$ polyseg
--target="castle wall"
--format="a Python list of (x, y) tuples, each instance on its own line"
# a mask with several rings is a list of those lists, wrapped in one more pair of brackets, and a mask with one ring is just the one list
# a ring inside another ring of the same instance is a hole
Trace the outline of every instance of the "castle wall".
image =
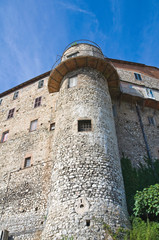
[[(120, 102), (113, 99), (114, 116), (119, 147), (120, 157), (124, 155), (130, 159), (135, 167), (139, 167), (141, 163), (145, 164), (144, 157), (147, 157), (147, 151), (142, 132), (138, 116), (136, 110), (135, 104), (123, 101)], [(153, 159), (159, 158), (159, 143), (158, 145), (159, 139), (159, 111), (148, 107), (142, 108), (144, 107), (139, 106), (141, 118), (143, 123), (145, 133), (152, 158)], [(149, 123), (149, 117), (153, 117), (154, 121), (154, 125)]]
[(137, 72), (138, 74), (138, 69), (135, 69), (137, 71), (132, 70), (134, 69), (131, 70), (122, 69), (118, 68), (117, 70), (121, 80), (124, 81), (132, 83), (143, 86), (150, 88), (154, 88), (159, 89), (159, 83), (158, 79), (152, 76), (148, 75), (144, 74), (146, 73), (141, 73), (142, 78), (141, 82), (140, 80), (136, 80), (134, 74), (134, 72)]
[[(50, 181), (52, 165), (53, 163), (50, 157), (52, 146), (52, 140), (54, 132), (50, 130), (50, 123), (55, 122), (55, 112), (56, 94), (48, 95), (47, 84), (48, 78), (44, 78), (44, 87), (38, 89), (38, 81), (19, 90), (19, 95), (17, 99), (13, 100), (13, 93), (3, 97), (3, 101), (0, 107), (0, 116), (1, 120), (0, 127), (0, 131), (1, 137), (3, 132), (9, 130), (8, 141), (0, 143), (0, 214), (0, 225), (2, 229), (7, 229), (16, 240), (23, 239), (34, 239), (39, 240), (46, 219), (47, 211), (47, 202), (50, 189)], [(38, 119), (37, 130), (30, 132), (29, 130), (31, 121), (37, 119)], [(41, 106), (34, 108), (35, 97), (42, 96)], [(25, 158), (31, 156), (31, 166), (24, 169), (24, 162)], [(14, 117), (9, 119), (7, 119), (9, 109), (15, 108)]]
[[(127, 219), (124, 192), (119, 159), (123, 154), (130, 159), (135, 167), (139, 167), (140, 163), (146, 164), (143, 156), (147, 156), (147, 152), (134, 102), (130, 102), (114, 96), (110, 99), (107, 83), (101, 74), (88, 68), (86, 68), (67, 74), (61, 84), (60, 93), (49, 94), (47, 89), (48, 77), (44, 78), (44, 87), (38, 89), (38, 81), (19, 89), (19, 97), (13, 101), (13, 92), (4, 96), (0, 109), (0, 135), (9, 130), (8, 140), (0, 144), (0, 225), (2, 229), (7, 229), (15, 240), (19, 240), (62, 239), (62, 236), (74, 236), (74, 239), (86, 240), (85, 236), (92, 239), (104, 239), (104, 234), (102, 227), (103, 221), (113, 228), (127, 224)], [(131, 64), (113, 63), (117, 69), (121, 81), (128, 82), (152, 88), (159, 89), (159, 72), (156, 68), (139, 66)], [(152, 158), (159, 158), (159, 111), (154, 109), (139, 105), (140, 112), (144, 127), (145, 133)], [(82, 47), (78, 45), (68, 49), (61, 60), (66, 60), (68, 55), (78, 51), (79, 56), (86, 55), (102, 57), (100, 50), (93, 46), (83, 44)], [(78, 132), (77, 127), (79, 119), (92, 119), (92, 131), (86, 132)], [(68, 88), (68, 78), (76, 74), (78, 75), (77, 87)], [(37, 130), (30, 132), (30, 121), (38, 119)], [(31, 155), (31, 166), (24, 169), (24, 160)], [(42, 96), (41, 106), (34, 108), (35, 98)], [(8, 113), (11, 108), (15, 108), (14, 117), (7, 120)], [(141, 73), (142, 81), (135, 80), (134, 72)], [(55, 122), (55, 130), (50, 132), (50, 124)], [(153, 117), (154, 124), (149, 123), (149, 117)], [(114, 117), (111, 111), (113, 103)], [(80, 208), (81, 200), (84, 207)], [(90, 226), (87, 225), (90, 220)]]

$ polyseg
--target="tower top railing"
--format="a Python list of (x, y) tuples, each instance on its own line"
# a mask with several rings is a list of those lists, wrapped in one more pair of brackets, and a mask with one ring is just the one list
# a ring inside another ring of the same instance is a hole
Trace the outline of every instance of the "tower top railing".
[(92, 45), (96, 47), (97, 48), (102, 52), (102, 51), (98, 44), (90, 40), (84, 39), (79, 39), (81, 40), (77, 40), (72, 42), (66, 46), (63, 52), (63, 55), (65, 51), (71, 47), (75, 46), (82, 43), (85, 44)]
[[(62, 59), (65, 55), (65, 52), (70, 48), (74, 46), (77, 46), (79, 44), (88, 44), (88, 45), (96, 47), (98, 50), (99, 51), (101, 52), (101, 55), (108, 59), (108, 57), (103, 54), (101, 49), (98, 44), (90, 40), (84, 39), (80, 39), (82, 40), (77, 40), (70, 43), (66, 46), (62, 54), (63, 55), (57, 55), (58, 57), (56, 60), (56, 61), (51, 68), (51, 70), (52, 70), (60, 63)], [(81, 50), (80, 50), (81, 52), (83, 51)], [(85, 50), (84, 50), (85, 52), (87, 51)]]

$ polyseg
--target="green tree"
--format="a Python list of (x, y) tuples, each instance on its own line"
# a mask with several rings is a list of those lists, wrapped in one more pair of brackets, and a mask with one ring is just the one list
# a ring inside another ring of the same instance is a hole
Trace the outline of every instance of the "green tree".
[(143, 218), (141, 219), (145, 219), (149, 218), (152, 221), (159, 221), (159, 184), (157, 184), (153, 185), (149, 186), (151, 187), (145, 188), (141, 191), (137, 191), (134, 198), (135, 200), (135, 206), (133, 210), (134, 210), (134, 215)]

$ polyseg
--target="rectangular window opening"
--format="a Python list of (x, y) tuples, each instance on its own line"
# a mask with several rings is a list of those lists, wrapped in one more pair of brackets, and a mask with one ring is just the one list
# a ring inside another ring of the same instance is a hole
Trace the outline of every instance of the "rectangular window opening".
[(77, 85), (77, 75), (70, 77), (68, 81), (68, 88), (71, 88)]
[(149, 125), (151, 125), (155, 126), (155, 121), (154, 117), (150, 116), (148, 117)]
[(4, 99), (0, 99), (0, 106), (2, 104), (2, 100)]
[(146, 88), (147, 97), (153, 99), (155, 99), (153, 92), (153, 90), (148, 88)]
[(38, 120), (37, 119), (32, 121), (31, 120), (30, 127), (30, 132), (33, 131), (35, 131), (37, 128), (37, 124)]
[(136, 80), (140, 80), (141, 82), (142, 79), (140, 74), (138, 73), (134, 73), (135, 77)]
[(13, 117), (14, 116), (14, 112), (15, 108), (11, 109), (10, 108), (7, 119), (9, 119)]
[(53, 124), (50, 124), (50, 131), (56, 130), (55, 129), (55, 123), (51, 123)]
[(34, 108), (35, 108), (41, 105), (41, 101), (42, 97), (39, 97), (35, 99)]
[(38, 83), (38, 88), (42, 88), (44, 84), (44, 80), (40, 80)]
[(2, 142), (3, 142), (7, 141), (9, 133), (9, 131), (6, 131), (2, 133), (1, 143)]
[(91, 131), (92, 130), (91, 121), (92, 120), (78, 120), (78, 130), (79, 132), (86, 131)]
[(13, 100), (14, 100), (18, 98), (19, 92), (20, 91), (16, 91), (15, 93), (14, 91)]
[(26, 157), (28, 158), (25, 158), (24, 164), (24, 168), (30, 167), (31, 165), (31, 157)]
[(113, 114), (114, 118), (117, 117), (117, 113), (116, 106), (114, 103), (112, 106)]
[(76, 57), (77, 56), (79, 52), (78, 51), (76, 52), (71, 54), (66, 57), (68, 58)]
[(86, 226), (89, 227), (90, 225), (90, 220), (86, 220)]

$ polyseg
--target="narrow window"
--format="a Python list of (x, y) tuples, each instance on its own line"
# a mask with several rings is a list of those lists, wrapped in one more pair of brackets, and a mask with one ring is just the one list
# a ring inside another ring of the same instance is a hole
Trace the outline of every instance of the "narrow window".
[(78, 130), (79, 132), (84, 131), (91, 131), (91, 120), (79, 120), (78, 123)]
[(155, 121), (154, 117), (150, 116), (148, 117), (149, 125), (151, 125), (155, 126)]
[(14, 112), (15, 108), (11, 109), (10, 108), (7, 119), (9, 119), (13, 117), (14, 116)]
[(42, 88), (44, 84), (44, 80), (40, 80), (38, 83), (38, 88)]
[(86, 226), (89, 227), (90, 225), (90, 220), (86, 220)]
[(71, 88), (77, 85), (77, 75), (74, 76), (69, 78), (68, 83), (68, 88)]
[(17, 97), (18, 98), (19, 91), (15, 91), (17, 92), (14, 92), (13, 99), (14, 101)]
[(1, 140), (1, 142), (3, 142), (7, 141), (9, 133), (9, 131), (4, 131), (6, 132), (3, 132)]
[(117, 117), (116, 105), (114, 103), (112, 106), (113, 114), (114, 118)]
[(55, 123), (51, 123), (53, 124), (50, 124), (50, 131), (56, 130), (55, 129)]
[(43, 97), (39, 97), (35, 99), (34, 108), (35, 108), (41, 105), (41, 98)]
[(26, 157), (28, 158), (25, 158), (24, 164), (24, 168), (30, 167), (31, 165), (31, 157)]
[(156, 99), (154, 97), (154, 95), (152, 89), (147, 88), (146, 91), (148, 98)]
[(35, 131), (37, 128), (37, 124), (38, 120), (37, 119), (32, 121), (31, 120), (30, 127), (30, 131)]
[(0, 106), (2, 104), (2, 100), (4, 99), (0, 99)]
[(77, 56), (79, 52), (74, 52), (76, 53), (73, 53), (67, 56), (67, 58), (77, 57), (75, 56)]
[(136, 73), (134, 73), (135, 77), (136, 80), (140, 80), (141, 82), (142, 79), (140, 74)]

